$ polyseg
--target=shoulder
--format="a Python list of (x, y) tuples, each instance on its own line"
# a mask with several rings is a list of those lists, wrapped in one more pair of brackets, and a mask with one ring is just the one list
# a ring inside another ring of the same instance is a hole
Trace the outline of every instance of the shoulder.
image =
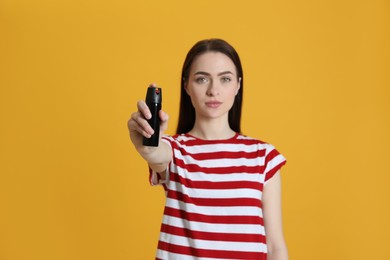
[(162, 138), (166, 140), (178, 142), (185, 142), (194, 140), (196, 138), (192, 138), (192, 137), (185, 134), (176, 134), (174, 135), (163, 135)]
[(270, 145), (270, 144), (262, 140), (245, 135), (241, 134), (238, 134), (236, 139), (238, 143), (239, 142), (246, 144), (255, 144), (259, 146), (265, 146), (263, 147)]
[(276, 149), (271, 143), (255, 138), (241, 134), (240, 133), (237, 137), (237, 142), (240, 143), (251, 146), (256, 146), (258, 150), (263, 152), (266, 154), (270, 153), (272, 151), (276, 150)]
[(264, 143), (263, 141), (256, 138), (251, 137), (243, 134), (238, 134), (236, 139), (239, 140), (243, 141), (247, 141), (259, 143)]
[(197, 140), (196, 139), (192, 137), (185, 134), (177, 134), (173, 135), (164, 135), (162, 136), (162, 140), (170, 144), (171, 145), (180, 146), (185, 145), (191, 143), (192, 143)]

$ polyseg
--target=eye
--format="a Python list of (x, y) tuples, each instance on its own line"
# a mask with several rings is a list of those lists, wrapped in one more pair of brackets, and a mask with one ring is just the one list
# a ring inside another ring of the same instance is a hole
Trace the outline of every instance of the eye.
[(194, 80), (199, 84), (204, 84), (208, 82), (208, 79), (205, 77), (198, 77)]
[(221, 80), (223, 82), (231, 82), (231, 78), (229, 77), (222, 77)]

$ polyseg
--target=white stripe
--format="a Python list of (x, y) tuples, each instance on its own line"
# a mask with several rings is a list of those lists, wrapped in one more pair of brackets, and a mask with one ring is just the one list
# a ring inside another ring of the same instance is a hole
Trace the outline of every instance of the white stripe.
[(267, 173), (273, 169), (275, 167), (284, 161), (286, 159), (281, 155), (279, 154), (267, 163), (267, 166), (265, 170), (265, 173)]
[(193, 181), (213, 181), (218, 182), (241, 181), (251, 181), (263, 183), (264, 178), (263, 174), (259, 173), (258, 174), (254, 173), (241, 172), (235, 173), (224, 174), (214, 173), (194, 172), (188, 173), (186, 169), (179, 166), (173, 163), (172, 162), (170, 169), (173, 173), (177, 173), (181, 177), (189, 179)]
[[(188, 141), (197, 140), (197, 138), (183, 134), (181, 134), (177, 136), (176, 140), (181, 141)], [(240, 133), (237, 137), (237, 139), (246, 140), (259, 141), (256, 139), (248, 136), (240, 135)], [(170, 138), (168, 139), (174, 140), (172, 136), (168, 135), (163, 135), (163, 137)]]
[(248, 242), (233, 242), (221, 241), (205, 240), (193, 239), (174, 235), (161, 232), (160, 241), (181, 246), (190, 247), (199, 249), (210, 250), (224, 250), (244, 252), (266, 252), (266, 246), (264, 243)]
[(261, 208), (252, 206), (241, 206), (223, 207), (219, 207), (199, 206), (192, 204), (183, 202), (175, 199), (167, 198), (166, 201), (166, 206), (172, 208), (185, 211), (189, 213), (194, 213), (201, 214), (209, 216), (256, 216), (263, 217), (262, 210)]
[(255, 152), (266, 148), (261, 146), (263, 145), (255, 144), (238, 144), (234, 143), (236, 144), (217, 144), (219, 145), (213, 144), (191, 145), (189, 146), (184, 144), (180, 144), (179, 147), (183, 148), (185, 150), (189, 153), (194, 154), (206, 153), (206, 154), (210, 153), (219, 152), (247, 152), (245, 153)]
[(181, 144), (179, 143), (184, 142), (191, 141), (196, 140), (196, 139), (192, 137), (188, 137), (184, 135), (180, 135), (175, 138), (172, 137), (174, 136), (167, 135), (163, 135), (162, 138), (163, 141), (165, 139), (171, 141), (169, 142), (174, 142), (180, 145), (178, 146), (181, 146)]
[(201, 167), (217, 168), (218, 167), (231, 167), (240, 166), (238, 167), (245, 166), (260, 166), (264, 164), (264, 157), (258, 157), (250, 159), (244, 158), (228, 158), (224, 159), (220, 158), (214, 159), (207, 159), (197, 160), (192, 157), (189, 155), (182, 155), (181, 152), (176, 149), (174, 149), (174, 157), (180, 160), (182, 160), (187, 164), (195, 164)]
[(170, 180), (169, 185), (169, 189), (177, 191), (187, 195), (192, 198), (218, 198), (216, 199), (222, 198), (226, 199), (237, 198), (250, 198), (261, 199), (262, 193), (260, 190), (252, 189), (248, 188), (226, 189), (209, 189), (189, 188), (182, 184)]
[[(175, 140), (172, 136), (166, 135), (163, 136), (162, 140), (166, 139), (168, 141), (177, 143), (179, 147), (185, 147), (189, 149), (193, 148), (197, 151), (205, 150), (203, 151), (206, 153), (218, 151), (243, 151), (247, 152), (266, 149), (270, 147), (273, 148), (273, 146), (269, 144), (264, 142), (260, 142), (260, 141), (254, 138), (241, 135), (237, 135), (237, 140), (250, 140), (258, 142), (253, 144), (239, 144), (235, 143), (229, 144), (217, 144), (219, 145), (211, 144), (207, 144), (193, 145), (187, 146), (184, 142), (198, 140), (195, 138), (190, 136), (186, 136), (184, 134), (178, 135)], [(251, 149), (247, 148), (252, 145)]]
[(238, 135), (237, 138), (237, 139), (246, 140), (252, 140), (259, 141), (254, 138), (242, 135)]
[(193, 231), (197, 231), (217, 233), (221, 233), (244, 234), (254, 234), (265, 235), (264, 227), (260, 225), (250, 224), (224, 224), (212, 223), (212, 224), (200, 222), (190, 221), (183, 219), (175, 217), (164, 215), (163, 224), (174, 226), (180, 228), (184, 228), (189, 229)]

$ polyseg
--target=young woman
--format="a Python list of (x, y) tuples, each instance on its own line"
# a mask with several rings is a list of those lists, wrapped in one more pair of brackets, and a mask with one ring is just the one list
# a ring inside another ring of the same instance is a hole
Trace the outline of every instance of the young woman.
[[(242, 135), (240, 127), (241, 108), (243, 93), (243, 74), (239, 56), (232, 46), (220, 39), (210, 39), (197, 42), (188, 53), (182, 71), (180, 113), (176, 136), (163, 135), (158, 147), (147, 147), (142, 145), (142, 137), (151, 137), (153, 130), (146, 121), (151, 115), (144, 101), (137, 102), (138, 111), (133, 113), (128, 123), (131, 140), (138, 152), (149, 164), (151, 185), (162, 184), (166, 192), (166, 201), (156, 259), (172, 260), (201, 259), (253, 259), (284, 260), (288, 259), (287, 249), (284, 239), (282, 228), (281, 199), (281, 182), (280, 169), (286, 162), (285, 158), (270, 144)], [(161, 132), (167, 129), (168, 115), (160, 110)]]

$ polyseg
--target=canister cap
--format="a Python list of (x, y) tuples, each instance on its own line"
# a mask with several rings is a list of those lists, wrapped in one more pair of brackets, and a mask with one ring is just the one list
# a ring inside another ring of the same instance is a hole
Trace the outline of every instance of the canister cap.
[(153, 85), (148, 87), (146, 97), (146, 103), (161, 103), (162, 101), (162, 89), (156, 86)]

